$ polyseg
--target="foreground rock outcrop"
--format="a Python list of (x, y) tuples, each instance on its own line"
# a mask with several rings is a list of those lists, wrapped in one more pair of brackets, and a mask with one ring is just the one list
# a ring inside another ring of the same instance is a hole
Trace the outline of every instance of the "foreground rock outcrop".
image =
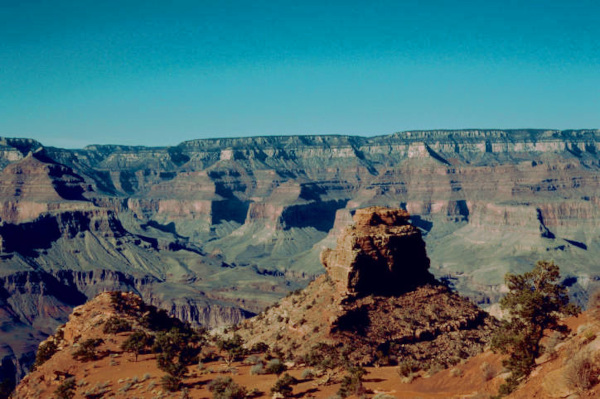
[(326, 249), (322, 256), (327, 274), (316, 279), (305, 290), (293, 293), (274, 307), (243, 323), (237, 332), (248, 341), (248, 346), (261, 342), (273, 342), (291, 358), (316, 356), (315, 352), (323, 351), (323, 345), (343, 352), (345, 357), (355, 364), (388, 364), (411, 359), (418, 362), (420, 369), (435, 365), (448, 366), (481, 352), (488, 340), (494, 321), (482, 310), (435, 280), (428, 270), (429, 265), (420, 231), (408, 223), (408, 215), (405, 211), (378, 207), (357, 210), (354, 216), (354, 223), (342, 233), (334, 250)]
[[(134, 332), (146, 334), (153, 337), (162, 329), (178, 328), (187, 331), (188, 327), (179, 320), (162, 313), (153, 306), (144, 303), (139, 296), (131, 293), (113, 292), (104, 292), (88, 302), (75, 308), (69, 316), (68, 322), (58, 327), (53, 335), (40, 344), (36, 360), (35, 369), (20, 382), (12, 397), (19, 399), (60, 397), (56, 390), (69, 379), (73, 380), (71, 397), (97, 398), (108, 397), (133, 397), (130, 393), (123, 395), (126, 390), (119, 390), (118, 384), (122, 382), (123, 367), (135, 369), (138, 357), (132, 358), (120, 346), (126, 338)], [(155, 386), (163, 373), (154, 365), (150, 369), (147, 365), (142, 371), (152, 372), (152, 377), (149, 373), (142, 379), (141, 374), (136, 377), (137, 382), (152, 379)]]
[[(270, 389), (279, 377), (275, 374), (264, 374), (263, 364), (272, 356), (281, 356), (277, 348), (278, 342), (268, 342), (272, 349), (255, 350), (230, 362), (217, 358), (218, 349), (214, 344), (220, 337), (216, 331), (208, 337), (201, 331), (195, 331), (200, 335), (195, 338), (190, 334), (190, 342), (201, 342), (201, 364), (192, 358), (187, 361), (180, 392), (168, 392), (164, 377), (167, 371), (159, 366), (158, 355), (148, 346), (137, 355), (130, 346), (126, 352), (122, 345), (133, 334), (143, 334), (165, 344), (165, 331), (169, 331), (173, 340), (169, 342), (176, 347), (182, 343), (176, 337), (190, 332), (189, 327), (177, 319), (167, 317), (155, 308), (146, 304), (136, 294), (117, 292), (106, 292), (75, 308), (68, 321), (40, 345), (35, 369), (21, 381), (12, 397), (16, 399), (38, 398), (43, 399), (58, 398), (64, 391), (76, 398), (127, 398), (184, 397), (197, 399), (211, 397), (210, 382), (219, 378), (231, 378), (258, 398), (271, 397)], [(368, 367), (363, 383), (369, 394), (386, 393), (398, 398), (412, 398), (416, 394), (423, 398), (438, 397), (443, 393), (445, 398), (458, 399), (472, 396), (477, 392), (493, 392), (494, 383), (480, 377), (484, 361), (491, 379), (500, 370), (499, 359), (488, 353), (458, 364), (454, 370), (440, 371), (439, 363), (431, 368), (427, 378), (415, 378), (412, 384), (398, 376), (398, 367)], [(327, 371), (314, 369), (302, 362), (288, 363), (288, 373), (299, 380), (292, 388), (294, 397), (330, 397), (342, 387), (341, 371), (332, 364), (327, 365)], [(326, 356), (331, 353), (331, 347), (321, 345), (320, 355)], [(158, 346), (163, 352), (167, 348)]]

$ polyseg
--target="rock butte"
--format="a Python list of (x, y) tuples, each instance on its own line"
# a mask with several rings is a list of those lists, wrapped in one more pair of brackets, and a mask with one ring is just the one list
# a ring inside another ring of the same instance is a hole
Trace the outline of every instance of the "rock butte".
[(340, 291), (351, 296), (363, 296), (372, 294), (387, 295), (397, 295), (433, 280), (433, 276), (428, 272), (429, 264), (420, 230), (408, 222), (410, 216), (407, 211), (378, 207), (370, 207), (356, 210), (353, 219), (355, 223), (341, 235), (334, 250), (326, 249), (321, 253), (321, 260), (330, 278), (340, 287)]
[(472, 356), (482, 351), (494, 322), (488, 315), (469, 301), (453, 293), (445, 286), (436, 281), (428, 271), (429, 263), (420, 231), (409, 223), (409, 214), (404, 210), (379, 207), (369, 207), (355, 211), (353, 225), (347, 227), (341, 234), (335, 249), (325, 249), (322, 254), (326, 274), (313, 282), (303, 291), (286, 298), (264, 313), (243, 323), (237, 331), (247, 341), (249, 347), (259, 342), (276, 343), (290, 357), (308, 355), (319, 345), (326, 344), (343, 352), (346, 357), (356, 364), (370, 364), (400, 358), (412, 358), (426, 365), (437, 364), (449, 365), (458, 358)]

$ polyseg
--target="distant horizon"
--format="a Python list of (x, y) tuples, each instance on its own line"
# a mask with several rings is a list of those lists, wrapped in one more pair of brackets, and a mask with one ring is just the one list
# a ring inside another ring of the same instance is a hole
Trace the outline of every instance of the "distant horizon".
[(517, 131), (556, 131), (560, 132), (569, 131), (577, 132), (584, 131), (593, 131), (600, 132), (600, 128), (568, 128), (564, 129), (546, 128), (482, 128), (472, 127), (470, 128), (450, 128), (420, 129), (400, 130), (389, 133), (368, 135), (354, 134), (275, 134), (267, 135), (263, 134), (239, 136), (204, 137), (192, 138), (170, 144), (156, 145), (112, 143), (110, 142), (103, 143), (95, 142), (90, 142), (79, 147), (70, 147), (55, 145), (50, 142), (41, 140), (34, 137), (25, 137), (0, 135), (0, 139), (35, 140), (45, 147), (50, 147), (71, 150), (83, 149), (92, 146), (114, 146), (131, 147), (154, 148), (162, 148), (175, 147), (186, 142), (204, 140), (208, 141), (215, 140), (226, 140), (249, 139), (266, 138), (289, 137), (320, 137), (324, 136), (333, 137), (345, 137), (372, 138), (389, 136), (402, 133), (425, 132), (447, 132), (470, 131), (502, 131), (506, 132)]

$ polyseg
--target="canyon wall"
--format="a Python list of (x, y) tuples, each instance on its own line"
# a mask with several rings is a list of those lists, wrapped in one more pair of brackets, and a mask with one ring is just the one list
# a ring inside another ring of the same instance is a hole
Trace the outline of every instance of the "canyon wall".
[[(445, 131), (407, 131), (378, 137), (326, 136), (290, 136), (193, 140), (171, 147), (96, 145), (76, 150), (47, 147), (31, 139), (0, 139), (0, 278), (7, 287), (1, 294), (1, 323), (12, 328), (11, 337), (0, 351), (16, 369), (30, 363), (32, 346), (50, 332), (39, 327), (49, 319), (49, 327), (62, 322), (72, 307), (99, 291), (119, 287), (139, 293), (145, 299), (191, 322), (211, 326), (232, 323), (271, 304), (287, 292), (303, 286), (324, 270), (318, 258), (323, 248), (335, 246), (336, 237), (351, 221), (354, 210), (369, 206), (387, 206), (406, 209), (426, 242), (431, 263), (429, 271), (484, 307), (494, 306), (501, 294), (504, 273), (525, 271), (538, 259), (553, 259), (560, 265), (574, 299), (583, 304), (600, 279), (597, 259), (600, 252), (600, 210), (600, 130), (479, 130)], [(69, 277), (50, 285), (36, 275), (57, 279), (61, 272)], [(68, 286), (74, 296), (64, 299), (56, 291)], [(36, 304), (40, 297), (48, 297), (48, 304)]]

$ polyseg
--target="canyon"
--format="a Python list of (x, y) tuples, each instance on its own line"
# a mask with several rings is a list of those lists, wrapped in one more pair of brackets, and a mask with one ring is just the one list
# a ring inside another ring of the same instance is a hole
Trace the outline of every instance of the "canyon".
[[(295, 291), (258, 315), (221, 331), (192, 330), (190, 326), (146, 303), (137, 295), (120, 291), (104, 292), (74, 310), (67, 323), (40, 345), (33, 370), (20, 383), (15, 391), (14, 398), (50, 398), (68, 384), (74, 397), (131, 397), (130, 389), (136, 389), (135, 395), (142, 395), (139, 375), (130, 377), (133, 382), (124, 388), (117, 388), (137, 365), (139, 354), (157, 363), (145, 366), (144, 382), (165, 371), (178, 381), (177, 386), (167, 386), (161, 381), (162, 393), (156, 389), (156, 379), (145, 389), (162, 397), (177, 395), (163, 392), (184, 390), (181, 397), (206, 397), (217, 366), (222, 373), (240, 376), (239, 366), (253, 364), (254, 372), (244, 369), (243, 374), (254, 376), (252, 397), (268, 397), (266, 389), (256, 386), (258, 376), (273, 373), (265, 363), (269, 359), (298, 374), (302, 368), (314, 367), (309, 378), (303, 378), (305, 383), (320, 377), (307, 392), (324, 396), (324, 391), (343, 384), (343, 375), (356, 367), (390, 366), (397, 365), (415, 376), (462, 364), (483, 352), (497, 321), (470, 301), (453, 292), (434, 278), (428, 271), (430, 264), (420, 230), (409, 223), (409, 214), (403, 210), (375, 206), (358, 209), (353, 217), (353, 223), (343, 230), (334, 249), (325, 249), (321, 257), (327, 272), (301, 290)], [(179, 355), (180, 370), (174, 374), (160, 361), (177, 347), (188, 355)], [(133, 364), (126, 364), (125, 351), (131, 338), (144, 346), (135, 355)], [(237, 360), (235, 371), (229, 366)], [(90, 385), (90, 380), (99, 381), (95, 386)], [(374, 377), (373, 382), (385, 381)], [(226, 369), (220, 365), (225, 360)]]
[(429, 272), (492, 313), (502, 292), (505, 272), (522, 273), (538, 259), (553, 259), (560, 267), (574, 301), (585, 305), (590, 292), (597, 288), (600, 274), (597, 259), (600, 252), (600, 155), (600, 130), (469, 130), (457, 131), (414, 131), (374, 137), (336, 136), (283, 136), (194, 140), (170, 147), (95, 145), (73, 150), (49, 147), (30, 139), (0, 138), (0, 337), (1, 378), (22, 378), (32, 362), (36, 345), (65, 321), (72, 309), (100, 292), (113, 289), (136, 292), (142, 299), (194, 324), (212, 327), (234, 323), (259, 312), (291, 291), (304, 287), (324, 271), (319, 257), (324, 248), (332, 248), (357, 209), (372, 206), (401, 207), (410, 213), (410, 222), (421, 230), (430, 261)]

